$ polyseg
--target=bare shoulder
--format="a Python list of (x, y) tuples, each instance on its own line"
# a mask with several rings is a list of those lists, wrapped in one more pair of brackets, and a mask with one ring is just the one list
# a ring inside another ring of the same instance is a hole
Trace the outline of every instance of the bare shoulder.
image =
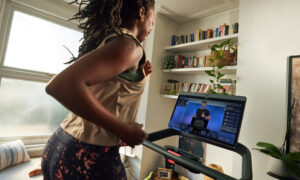
[(129, 37), (125, 36), (119, 36), (110, 41), (104, 46), (102, 47), (100, 51), (104, 51), (114, 56), (116, 60), (124, 60), (128, 63), (136, 65), (141, 58), (142, 58), (143, 54), (143, 50), (141, 46), (139, 46), (135, 40)]

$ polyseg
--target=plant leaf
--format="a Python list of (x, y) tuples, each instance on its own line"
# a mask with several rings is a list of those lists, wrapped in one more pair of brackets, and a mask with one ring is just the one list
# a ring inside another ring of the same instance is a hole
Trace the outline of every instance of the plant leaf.
[(210, 71), (208, 70), (206, 71), (204, 72), (206, 72), (208, 76), (215, 77), (217, 76)]
[(226, 74), (223, 74), (219, 72), (218, 71), (217, 79), (219, 79), (225, 75)]
[(224, 66), (220, 65), (218, 65), (217, 68), (220, 69), (224, 68)]
[(210, 89), (208, 91), (209, 94), (217, 94), (214, 90)]
[(281, 157), (281, 156), (277, 154), (264, 149), (261, 149), (253, 148), (253, 150), (257, 150), (265, 154), (273, 157), (277, 159), (280, 159)]
[(214, 81), (212, 80), (210, 80), (210, 83), (214, 83)]
[(264, 142), (258, 142), (256, 145), (260, 147), (264, 148), (264, 149), (274, 153), (275, 154), (279, 154), (277, 155), (281, 156), (280, 150), (275, 146), (272, 144)]
[(226, 45), (230, 44), (231, 39), (228, 39), (228, 40), (221, 43), (221, 45), (222, 47)]
[(293, 153), (289, 153), (282, 156), (285, 157), (287, 159), (300, 162), (300, 152), (297, 152)]
[(217, 44), (216, 44), (212, 46), (211, 49), (212, 51), (216, 51), (217, 49), (221, 48), (221, 46)]
[(220, 83), (218, 86), (219, 89), (224, 89), (224, 88)]
[(282, 160), (289, 170), (295, 174), (296, 176), (300, 177), (300, 168), (297, 164), (296, 162), (286, 158), (287, 157), (282, 157)]

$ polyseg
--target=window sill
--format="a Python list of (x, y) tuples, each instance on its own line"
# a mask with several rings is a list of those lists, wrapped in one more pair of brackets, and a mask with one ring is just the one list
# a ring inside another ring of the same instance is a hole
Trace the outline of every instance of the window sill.
[(3, 180), (7, 179), (18, 180), (16, 179), (29, 180), (42, 180), (43, 178), (43, 176), (41, 175), (30, 178), (28, 174), (31, 171), (36, 168), (40, 167), (41, 162), (41, 158), (33, 158), (28, 162), (27, 162), (10, 167), (0, 171), (0, 179), (4, 179)]

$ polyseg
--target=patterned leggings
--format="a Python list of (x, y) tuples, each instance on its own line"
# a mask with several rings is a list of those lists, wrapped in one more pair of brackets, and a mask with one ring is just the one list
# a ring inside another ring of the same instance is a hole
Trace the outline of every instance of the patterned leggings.
[(44, 176), (44, 180), (68, 179), (75, 180), (77, 179), (82, 180), (89, 179), (94, 180), (127, 180), (125, 169), (120, 159), (119, 146), (110, 147), (93, 145), (82, 142), (73, 137), (62, 129), (63, 128), (58, 128), (54, 134), (50, 138), (44, 151), (42, 161), (42, 171)]

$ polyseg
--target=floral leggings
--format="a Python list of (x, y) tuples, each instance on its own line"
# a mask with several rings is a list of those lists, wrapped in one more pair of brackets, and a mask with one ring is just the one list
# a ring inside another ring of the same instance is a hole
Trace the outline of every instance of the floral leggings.
[(75, 179), (83, 180), (87, 179), (96, 180), (127, 180), (125, 169), (120, 159), (119, 148), (121, 146), (108, 147), (104, 146), (100, 146), (84, 143), (73, 137), (62, 129), (63, 128), (58, 128), (54, 134), (50, 138), (44, 151), (42, 161), (42, 169), (44, 180), (51, 180), (66, 179), (77, 180)]

